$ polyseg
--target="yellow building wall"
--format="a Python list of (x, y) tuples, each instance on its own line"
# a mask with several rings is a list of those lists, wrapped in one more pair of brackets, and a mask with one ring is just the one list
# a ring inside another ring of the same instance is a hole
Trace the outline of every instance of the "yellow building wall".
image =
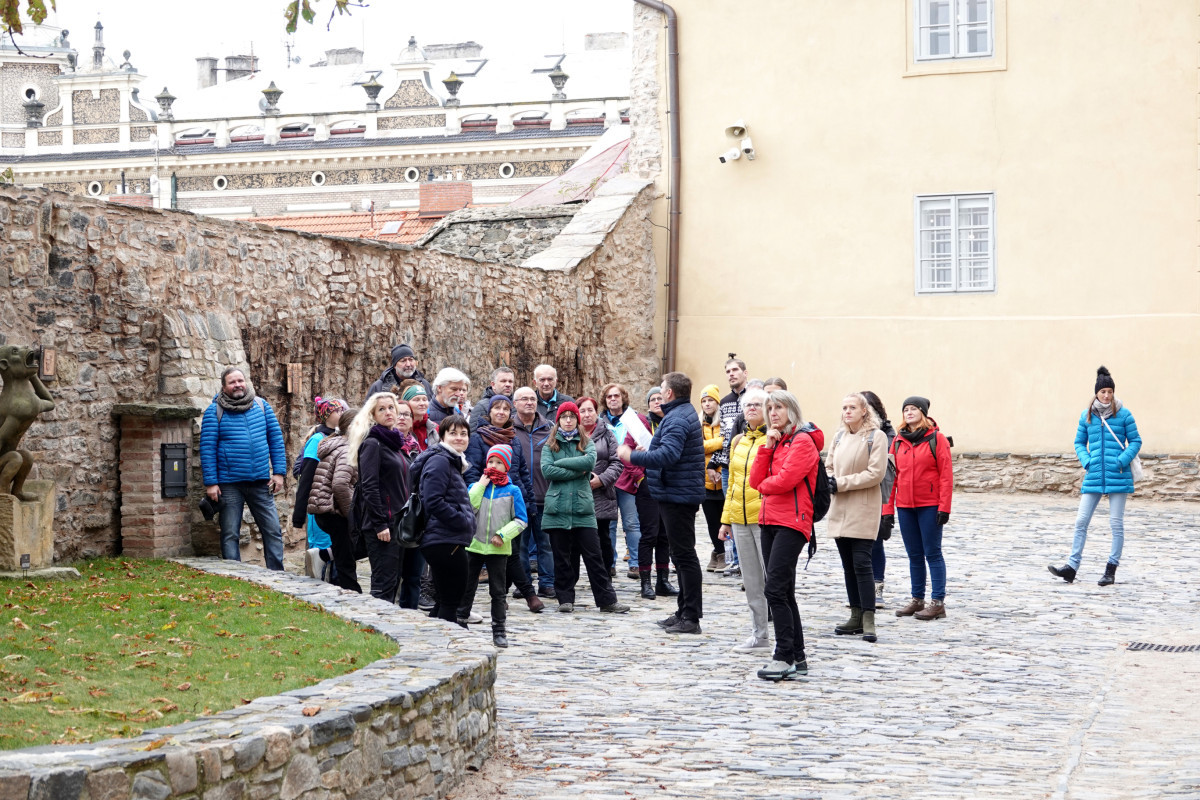
[[(1200, 282), (1197, 269), (1198, 9), (1194, 0), (997, 2), (1003, 48), (996, 71), (906, 76), (912, 24), (906, 3), (886, 0), (754, 0), (742, 3), (679, 0), (683, 185), (678, 367), (702, 384), (724, 384), (722, 364), (731, 350), (746, 360), (752, 377), (785, 376), (808, 417), (827, 429), (835, 426), (844, 392), (869, 388), (879, 393), (896, 421), (903, 397), (917, 393), (932, 398), (932, 414), (963, 452), (1060, 452), (1070, 450), (1078, 414), (1090, 398), (1098, 364), (1111, 368), (1120, 398), (1137, 416), (1148, 453), (1200, 451), (1200, 415), (1188, 411), (1200, 394)], [(995, 293), (919, 296), (915, 291), (915, 196), (967, 192), (995, 193)], [(744, 117), (759, 157), (720, 165), (716, 156), (733, 144), (722, 129)]]

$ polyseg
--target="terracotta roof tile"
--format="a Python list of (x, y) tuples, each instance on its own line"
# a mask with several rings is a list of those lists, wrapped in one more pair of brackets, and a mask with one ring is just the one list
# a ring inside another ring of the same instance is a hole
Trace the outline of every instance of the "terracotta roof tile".
[[(416, 241), (438, 222), (438, 218), (419, 218), (416, 209), (400, 211), (359, 212), (335, 214), (287, 215), (249, 218), (245, 220), (280, 228), (329, 236), (371, 239), (402, 244), (411, 244)], [(389, 227), (387, 223), (400, 223), (395, 233), (382, 233), (386, 229), (390, 230), (398, 226)]]

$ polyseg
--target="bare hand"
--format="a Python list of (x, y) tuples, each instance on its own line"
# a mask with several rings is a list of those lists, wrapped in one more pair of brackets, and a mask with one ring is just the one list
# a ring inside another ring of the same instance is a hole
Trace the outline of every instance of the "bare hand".
[(272, 475), (269, 484), (269, 489), (272, 495), (282, 491), (284, 484), (284, 479), (282, 475)]
[(382, 542), (390, 542), (390, 530), (386, 528), (377, 533), (377, 539)]
[(491, 538), (491, 544), (495, 546), (502, 546), (504, 543), (503, 537), (495, 533)]
[(723, 541), (728, 541), (732, 535), (732, 530), (730, 525), (726, 524), (722, 524), (719, 530), (719, 539)]
[(623, 463), (629, 464), (632, 450), (628, 445), (621, 444), (617, 450), (617, 456)]
[(775, 428), (770, 428), (767, 432), (765, 437), (766, 441), (766, 446), (773, 448), (782, 439), (782, 435), (781, 431)]
[(590, 480), (590, 485), (592, 489), (596, 489), (601, 488), (603, 484), (598, 477), (593, 474)]
[(719, 484), (721, 483), (721, 476), (719, 471), (711, 469), (707, 469), (706, 472), (708, 479), (710, 483)]
[(214, 485), (206, 487), (206, 493), (209, 499), (215, 503), (219, 501), (221, 493), (219, 485)]

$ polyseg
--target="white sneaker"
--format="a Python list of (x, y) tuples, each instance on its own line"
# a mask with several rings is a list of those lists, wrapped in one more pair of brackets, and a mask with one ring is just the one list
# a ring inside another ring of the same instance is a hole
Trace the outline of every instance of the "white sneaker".
[(305, 551), (304, 562), (304, 572), (307, 577), (315, 579), (319, 579), (321, 574), (320, 567), (323, 563), (320, 557), (320, 552), (318, 548), (310, 548)]
[(469, 616), (465, 620), (467, 624), (478, 624), (482, 623), (483, 619), (481, 615), (475, 612), (471, 612)]
[(732, 652), (747, 653), (769, 649), (771, 645), (768, 639), (752, 636), (744, 642), (731, 648)]

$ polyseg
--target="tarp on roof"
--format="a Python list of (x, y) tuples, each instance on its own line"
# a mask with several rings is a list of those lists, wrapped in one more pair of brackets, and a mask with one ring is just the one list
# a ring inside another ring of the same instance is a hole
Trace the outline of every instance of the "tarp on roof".
[(590, 200), (601, 185), (609, 179), (627, 171), (630, 140), (630, 126), (622, 124), (608, 129), (601, 138), (567, 171), (513, 201), (508, 205), (516, 207), (563, 204)]

